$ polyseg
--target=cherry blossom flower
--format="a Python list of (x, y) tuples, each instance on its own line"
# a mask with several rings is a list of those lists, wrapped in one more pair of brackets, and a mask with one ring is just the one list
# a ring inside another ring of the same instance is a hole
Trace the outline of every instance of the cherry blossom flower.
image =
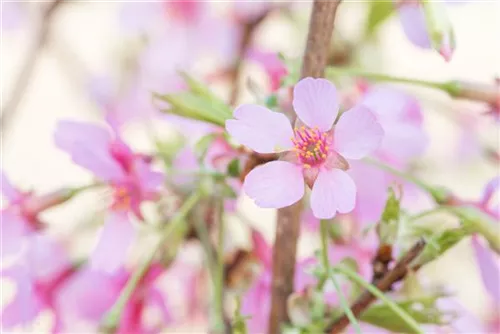
[(43, 230), (44, 226), (43, 222), (39, 218), (39, 214), (43, 211), (66, 201), (71, 197), (71, 190), (61, 190), (42, 195), (37, 195), (30, 191), (22, 191), (14, 187), (2, 171), (0, 171), (1, 194), (8, 200), (9, 204), (4, 208), (0, 212), (2, 232), (1, 237), (1, 253), (2, 259), (11, 256), (19, 255), (24, 246), (29, 245), (32, 239)]
[[(379, 148), (372, 154), (379, 160), (401, 169), (405, 168), (410, 162), (424, 153), (428, 145), (429, 139), (424, 129), (422, 111), (417, 100), (406, 92), (386, 85), (379, 85), (367, 88), (366, 93), (361, 97), (358, 103), (364, 106), (373, 112), (384, 131), (384, 137)], [(388, 188), (395, 181), (404, 185), (405, 200), (414, 200), (416, 193), (415, 188), (381, 169), (359, 161), (350, 163), (350, 174), (357, 184), (357, 204), (354, 213), (359, 223), (372, 223), (378, 220), (384, 207)]]
[[(446, 61), (450, 61), (454, 51), (454, 37), (451, 28), (446, 25), (442, 24), (443, 31), (440, 31), (434, 38), (431, 34), (427, 20), (421, 0), (394, 0), (401, 22), (404, 31), (408, 39), (416, 46), (426, 49), (434, 48), (439, 52)], [(433, 19), (437, 19), (444, 20), (444, 17), (437, 17)]]
[(226, 121), (226, 129), (235, 139), (259, 153), (283, 152), (280, 160), (267, 163), (252, 170), (247, 176), (244, 182), (244, 190), (259, 206), (267, 208), (281, 208), (291, 205), (303, 197), (305, 184), (312, 188), (311, 205), (314, 215), (318, 218), (332, 218), (337, 212), (344, 213), (350, 212), (355, 206), (356, 187), (350, 176), (345, 172), (349, 167), (348, 159), (360, 159), (377, 149), (383, 138), (383, 130), (373, 114), (364, 106), (359, 105), (343, 113), (335, 125), (339, 110), (337, 92), (335, 86), (325, 79), (305, 78), (295, 85), (293, 105), (299, 119), (296, 128), (292, 128), (286, 116), (260, 106), (252, 105), (242, 105), (235, 110), (234, 119)]
[[(63, 310), (64, 319), (74, 331), (74, 324), (76, 319), (85, 320), (96, 330), (106, 313), (118, 298), (123, 288), (132, 273), (122, 268), (111, 275), (85, 267), (71, 277), (61, 289), (58, 298), (59, 305)], [(148, 269), (145, 276), (139, 283), (125, 307), (118, 329), (117, 333), (152, 333), (157, 332), (172, 320), (171, 314), (164, 295), (156, 285), (157, 280), (165, 271), (159, 264), (155, 264)], [(144, 318), (147, 308), (154, 308), (160, 311), (160, 322), (152, 326), (147, 326)]]
[(12, 266), (1, 270), (2, 277), (13, 280), (16, 286), (16, 293), (13, 300), (5, 306), (1, 314), (1, 322), (4, 329), (9, 329), (19, 325), (25, 325), (31, 322), (44, 310), (52, 310), (54, 313), (54, 319), (53, 332), (61, 331), (63, 326), (61, 314), (62, 310), (57, 303), (56, 297), (61, 287), (74, 273), (75, 269), (71, 264), (65, 251), (60, 245), (44, 234), (37, 234), (32, 237), (25, 255), (21, 261)]
[(281, 87), (281, 81), (284, 76), (288, 73), (286, 67), (282, 61), (281, 61), (276, 53), (263, 51), (254, 48), (249, 51), (247, 55), (248, 59), (257, 63), (261, 65), (264, 69), (269, 79), (270, 87), (270, 91), (274, 92)]
[[(112, 125), (112, 131), (93, 124), (68, 121), (61, 121), (55, 132), (55, 141), (57, 146), (70, 154), (74, 162), (91, 171), (100, 180), (106, 183), (113, 190), (113, 201), (92, 257), (91, 261), (94, 266), (108, 271), (112, 271), (119, 268), (127, 257), (127, 250), (135, 238), (135, 230), (130, 219), (130, 213), (140, 220), (144, 220), (140, 208), (141, 202), (154, 200), (159, 186), (162, 184), (163, 178), (162, 174), (152, 170), (149, 159), (143, 155), (134, 153), (119, 136), (116, 130)], [(113, 125), (111, 118), (109, 123)]]

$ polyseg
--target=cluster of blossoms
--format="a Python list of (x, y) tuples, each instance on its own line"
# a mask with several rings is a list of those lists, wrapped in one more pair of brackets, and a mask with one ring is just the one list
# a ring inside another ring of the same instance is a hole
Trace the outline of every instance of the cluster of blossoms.
[[(370, 84), (362, 80), (334, 83), (332, 78), (305, 78), (286, 84), (294, 69), (273, 52), (261, 47), (250, 38), (259, 22), (276, 12), (302, 10), (301, 4), (235, 2), (223, 11), (204, 1), (126, 2), (120, 6), (119, 21), (127, 39), (141, 45), (132, 56), (137, 68), (123, 76), (124, 86), (117, 90), (109, 77), (92, 76), (87, 92), (104, 114), (105, 124), (67, 120), (58, 121), (53, 136), (55, 146), (93, 176), (92, 184), (42, 194), (18, 189), (1, 173), (2, 208), (1, 213), (1, 278), (14, 283), (15, 291), (1, 308), (2, 330), (24, 330), (49, 312), (51, 333), (85, 332), (138, 333), (187, 332), (193, 327), (217, 331), (224, 326), (232, 332), (266, 333), (271, 313), (275, 254), (279, 252), (241, 207), (247, 197), (262, 209), (281, 209), (302, 201), (306, 203), (300, 217), (302, 237), (312, 241), (296, 261), (292, 292), (287, 301), (289, 323), (284, 330), (305, 333), (324, 332), (360, 294), (360, 286), (374, 286), (414, 244), (424, 239), (428, 244), (393, 287), (389, 297), (395, 302), (374, 304), (344, 331), (374, 333), (415, 332), (414, 322), (425, 332), (442, 333), (500, 332), (500, 317), (492, 311), (481, 321), (444, 287), (429, 283), (425, 273), (415, 272), (467, 236), (492, 310), (500, 306), (500, 242), (491, 227), (500, 219), (498, 203), (494, 204), (500, 181), (498, 176), (488, 182), (480, 199), (466, 199), (422, 183), (411, 170), (430, 145), (421, 104), (409, 92), (389, 85)], [(455, 47), (450, 25), (436, 24), (433, 11), (442, 10), (428, 1), (393, 1), (388, 10), (398, 13), (409, 40), (421, 48), (434, 48), (449, 62)], [(85, 242), (84, 251), (72, 249), (80, 240), (80, 233), (60, 234), (44, 214), (95, 189), (104, 212), (92, 211), (89, 227), (93, 242)], [(256, 64), (266, 74), (265, 97), (254, 104), (228, 105), (201, 82), (224, 84), (227, 78), (237, 81), (243, 62)], [(129, 124), (170, 124), (174, 139), (154, 135), (154, 150), (136, 150), (124, 132)], [(459, 216), (463, 225), (450, 229), (440, 226), (427, 229), (422, 218), (440, 209)], [(199, 54), (218, 61), (216, 68), (199, 74), (200, 82), (178, 71), (191, 72), (199, 63)], [(11, 30), (24, 18), (25, 7), (14, 4), (4, 7), (16, 14), (3, 24)], [(151, 91), (169, 97), (152, 104)], [(340, 275), (338, 269), (358, 276), (359, 281)], [(247, 236), (247, 245), (239, 240), (240, 233)], [(137, 256), (150, 251), (148, 258)]]

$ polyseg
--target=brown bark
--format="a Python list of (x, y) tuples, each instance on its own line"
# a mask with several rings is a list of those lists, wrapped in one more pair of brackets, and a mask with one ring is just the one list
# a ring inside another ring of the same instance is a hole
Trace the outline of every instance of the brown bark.
[[(379, 290), (384, 292), (390, 290), (393, 284), (399, 281), (405, 277), (409, 270), (409, 266), (422, 252), (425, 246), (425, 242), (421, 240), (414, 245), (397, 263), (392, 270), (391, 270), (380, 280), (375, 285)], [(377, 298), (367, 290), (365, 290), (351, 307), (352, 312), (357, 319), (369, 306), (375, 302)], [(350, 323), (349, 318), (344, 314), (327, 327), (325, 333), (336, 334), (341, 333)], [(420, 267), (416, 267), (411, 269), (417, 271)]]
[[(294, 205), (278, 210), (275, 242), (273, 251), (272, 303), (268, 329), (268, 333), (279, 333), (283, 323), (288, 321), (287, 310), (287, 299), (294, 289), (294, 277), (296, 257), (297, 242), (299, 234), (302, 204), (300, 201)], [(315, 0), (313, 5), (306, 48), (303, 58), (301, 77), (322, 77), (327, 63), (335, 16), (340, 0)]]

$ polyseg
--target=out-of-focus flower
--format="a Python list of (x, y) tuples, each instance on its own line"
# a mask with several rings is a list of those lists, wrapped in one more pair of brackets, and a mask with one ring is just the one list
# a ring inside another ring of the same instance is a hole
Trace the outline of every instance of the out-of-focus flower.
[(439, 52), (446, 61), (450, 61), (455, 48), (455, 43), (454, 34), (450, 23), (445, 13), (444, 3), (430, 1), (414, 0), (394, 0), (405, 34), (412, 43), (419, 47), (428, 49), (432, 48)]
[[(74, 324), (76, 320), (84, 320), (96, 328), (101, 322), (103, 317), (117, 299), (126, 283), (130, 277), (131, 273), (122, 269), (111, 275), (99, 271), (95, 271), (87, 267), (72, 276), (60, 290), (57, 301), (59, 306), (63, 311), (64, 321), (70, 324)], [(155, 333), (172, 321), (171, 314), (164, 296), (155, 284), (164, 271), (161, 266), (156, 264), (151, 266), (132, 294), (124, 309), (117, 333)], [(148, 308), (154, 308), (160, 311), (159, 323), (146, 325), (145, 312)]]
[(62, 318), (61, 314), (62, 310), (57, 303), (56, 297), (64, 283), (74, 274), (75, 269), (71, 264), (63, 248), (46, 235), (36, 234), (31, 238), (30, 243), (25, 255), (21, 261), (12, 266), (1, 270), (1, 276), (13, 280), (16, 286), (16, 293), (13, 300), (5, 306), (1, 314), (1, 322), (4, 329), (9, 329), (19, 325), (25, 325), (31, 322), (44, 310), (52, 310), (54, 313), (54, 319), (53, 332), (60, 332), (63, 328)]
[(0, 212), (2, 232), (1, 239), (1, 252), (2, 258), (11, 256), (18, 255), (24, 246), (29, 245), (32, 238), (36, 236), (43, 228), (43, 224), (38, 217), (41, 212), (66, 201), (72, 197), (72, 190), (61, 190), (42, 195), (37, 195), (31, 192), (25, 192), (15, 188), (10, 182), (2, 171), (0, 171), (1, 194), (8, 200), (9, 204), (4, 208)]
[(26, 20), (26, 12), (25, 3), (19, 2), (2, 2), (1, 22), (2, 26), (1, 25), (2, 32), (12, 31), (19, 28)]
[(113, 199), (106, 221), (91, 259), (92, 264), (97, 268), (109, 271), (117, 269), (122, 265), (127, 256), (127, 250), (135, 238), (135, 230), (129, 217), (130, 212), (140, 220), (144, 220), (139, 207), (142, 202), (156, 199), (157, 191), (163, 180), (163, 175), (152, 170), (150, 162), (143, 155), (134, 153), (120, 137), (110, 120), (113, 131), (93, 124), (64, 121), (59, 123), (55, 133), (55, 141), (57, 146), (71, 155), (74, 162), (91, 171), (100, 180), (108, 184), (113, 192)]
[(305, 182), (312, 188), (311, 207), (315, 216), (319, 218), (332, 218), (337, 212), (344, 213), (350, 212), (355, 207), (356, 185), (345, 171), (350, 167), (346, 159), (358, 160), (377, 149), (383, 138), (383, 130), (373, 114), (364, 106), (357, 106), (343, 113), (338, 121), (334, 126), (339, 110), (336, 88), (329, 81), (322, 79), (305, 78), (295, 85), (293, 106), (299, 118), (294, 131), (286, 116), (257, 105), (243, 105), (237, 108), (234, 113), (235, 119), (226, 121), (226, 129), (235, 139), (259, 153), (285, 152), (280, 161), (274, 161), (255, 168), (247, 176), (244, 182), (244, 190), (260, 207), (279, 208), (291, 205), (303, 197)]
[(261, 65), (264, 69), (268, 77), (270, 85), (270, 91), (273, 92), (279, 89), (281, 85), (281, 81), (283, 77), (287, 74), (287, 69), (283, 62), (281, 61), (276, 53), (262, 51), (256, 48), (249, 50), (247, 55), (248, 59), (257, 63)]
[[(373, 112), (383, 129), (385, 134), (380, 147), (373, 153), (377, 158), (398, 168), (405, 168), (411, 160), (421, 155), (428, 146), (428, 137), (423, 127), (422, 113), (418, 101), (410, 95), (397, 89), (387, 86), (374, 86), (368, 90), (359, 103)], [(374, 222), (378, 220), (385, 204), (387, 189), (396, 178), (374, 166), (361, 162), (352, 162), (350, 172), (357, 185), (357, 205), (354, 213), (359, 222)], [(405, 187), (405, 195), (411, 194), (412, 187), (403, 183)]]

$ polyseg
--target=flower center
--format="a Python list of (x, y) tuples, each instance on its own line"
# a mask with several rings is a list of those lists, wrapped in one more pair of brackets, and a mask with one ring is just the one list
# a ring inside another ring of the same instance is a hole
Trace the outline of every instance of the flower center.
[(128, 210), (131, 206), (131, 198), (130, 191), (128, 187), (123, 185), (120, 185), (115, 187), (114, 192), (112, 208), (115, 210)]
[(303, 164), (306, 169), (322, 163), (326, 160), (329, 150), (328, 134), (319, 130), (318, 128), (313, 128), (313, 129), (303, 126), (300, 128), (295, 128), (294, 131), (295, 136), (291, 139), (295, 147), (294, 151), (295, 151), (299, 159)]

